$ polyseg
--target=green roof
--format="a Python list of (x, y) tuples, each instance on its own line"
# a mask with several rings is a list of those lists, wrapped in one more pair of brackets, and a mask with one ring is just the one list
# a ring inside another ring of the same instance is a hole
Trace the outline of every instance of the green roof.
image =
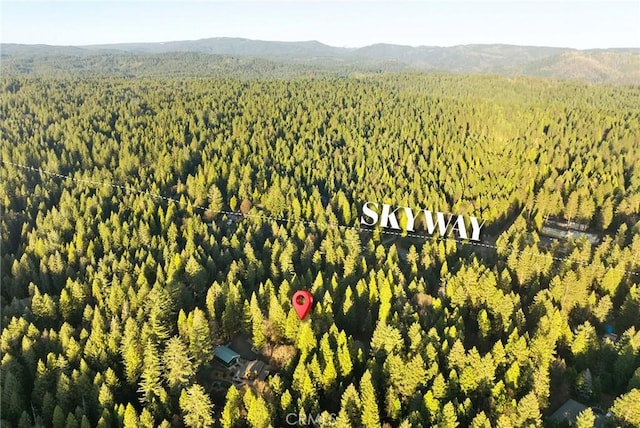
[(230, 364), (234, 361), (232, 360), (240, 357), (239, 354), (226, 346), (217, 346), (214, 350), (214, 356), (220, 359), (226, 364)]

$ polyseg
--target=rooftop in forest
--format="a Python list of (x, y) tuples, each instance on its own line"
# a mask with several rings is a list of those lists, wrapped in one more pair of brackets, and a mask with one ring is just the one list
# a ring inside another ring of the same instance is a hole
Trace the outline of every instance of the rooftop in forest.
[(237, 363), (240, 357), (240, 355), (229, 347), (220, 345), (222, 346), (217, 346), (214, 350), (214, 356), (217, 358), (227, 366), (233, 365)]
[(572, 239), (578, 239), (584, 236), (592, 245), (596, 244), (601, 240), (598, 234), (587, 232), (589, 224), (572, 221), (563, 222), (557, 219), (551, 218), (549, 219), (545, 219), (541, 230), (541, 234), (552, 238), (565, 240)]

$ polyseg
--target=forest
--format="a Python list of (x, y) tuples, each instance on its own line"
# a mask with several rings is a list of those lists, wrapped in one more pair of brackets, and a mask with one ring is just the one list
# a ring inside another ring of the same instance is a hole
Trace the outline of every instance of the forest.
[[(405, 72), (311, 75), (306, 72), (288, 77), (73, 77), (0, 77), (0, 190), (1, 426), (6, 427), (282, 427), (296, 425), (343, 427), (561, 427), (569, 423), (549, 417), (569, 398), (583, 404), (574, 426), (640, 426), (640, 86), (587, 84), (528, 77)], [(402, 236), (359, 225), (364, 201), (427, 208), (485, 220), (480, 243), (437, 234), (432, 237)], [(221, 370), (213, 350), (244, 337), (272, 372), (266, 377), (236, 388), (211, 378)], [(583, 237), (552, 240), (541, 233), (550, 219), (582, 224), (599, 239), (596, 244)], [(300, 321), (290, 303), (295, 290), (310, 290), (315, 302), (309, 317)]]

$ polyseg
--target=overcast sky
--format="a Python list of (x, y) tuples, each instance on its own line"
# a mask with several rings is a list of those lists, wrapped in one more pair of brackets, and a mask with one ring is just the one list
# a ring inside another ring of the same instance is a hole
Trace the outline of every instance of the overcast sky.
[(301, 1), (223, 2), (89, 1), (79, 2), (50, 1), (46, 2), (2, 1), (0, 8), (2, 29), (0, 34), (2, 43), (73, 45), (131, 42), (156, 42), (226, 36), (266, 40), (294, 41), (315, 40), (334, 46), (358, 47), (380, 42), (413, 45), (446, 46), (477, 43), (497, 43), (580, 48), (640, 47), (640, 1), (493, 1), (463, 1), (381, 2), (356, 1), (320, 2)]

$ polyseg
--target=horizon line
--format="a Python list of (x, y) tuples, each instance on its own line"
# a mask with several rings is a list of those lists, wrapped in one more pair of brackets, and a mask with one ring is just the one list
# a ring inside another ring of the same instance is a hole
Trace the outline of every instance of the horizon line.
[(31, 43), (9, 42), (0, 41), (0, 46), (5, 45), (39, 46), (56, 47), (90, 48), (125, 45), (157, 45), (174, 43), (195, 42), (224, 39), (254, 42), (299, 44), (304, 43), (318, 43), (327, 47), (339, 49), (356, 50), (374, 46), (383, 45), (419, 49), (420, 48), (450, 48), (470, 46), (509, 46), (516, 47), (539, 48), (565, 49), (578, 51), (601, 50), (624, 49), (640, 49), (640, 46), (624, 46), (580, 48), (565, 46), (538, 45), (528, 44), (519, 44), (503, 42), (485, 43), (469, 43), (446, 45), (414, 45), (382, 41), (360, 46), (338, 46), (326, 43), (316, 39), (302, 40), (278, 40), (256, 39), (238, 36), (214, 36), (205, 38), (189, 39), (179, 39), (159, 41), (135, 41), (80, 44), (50, 44), (45, 42), (39, 43)]

